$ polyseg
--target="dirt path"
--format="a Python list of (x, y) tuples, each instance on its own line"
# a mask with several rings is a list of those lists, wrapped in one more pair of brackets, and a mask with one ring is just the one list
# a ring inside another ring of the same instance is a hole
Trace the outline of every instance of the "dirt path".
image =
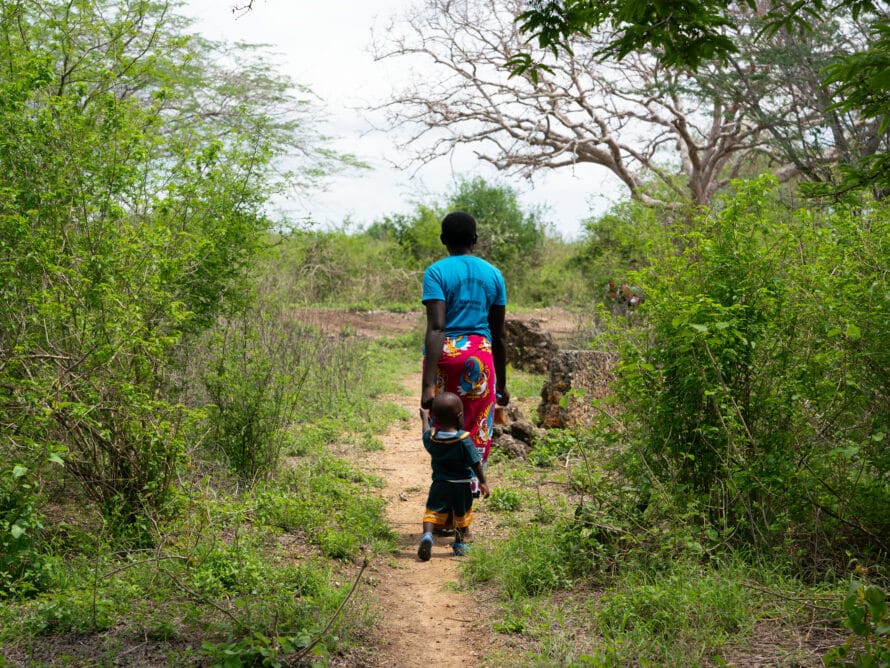
[[(398, 536), (398, 552), (393, 558), (379, 561), (375, 577), (380, 580), (374, 591), (379, 603), (380, 615), (377, 631), (382, 646), (375, 665), (382, 667), (473, 666), (489, 646), (484, 612), (471, 595), (454, 590), (452, 583), (457, 582), (460, 558), (452, 556), (449, 545), (453, 538), (436, 537), (430, 562), (420, 562), (416, 554), (421, 532), (421, 520), (430, 478), (429, 458), (420, 442), (420, 422), (418, 418), (392, 427), (384, 439), (385, 449), (370, 454), (370, 468), (387, 481), (383, 494), (387, 504), (388, 520)], [(420, 373), (405, 379), (405, 395), (391, 398), (416, 415)]]

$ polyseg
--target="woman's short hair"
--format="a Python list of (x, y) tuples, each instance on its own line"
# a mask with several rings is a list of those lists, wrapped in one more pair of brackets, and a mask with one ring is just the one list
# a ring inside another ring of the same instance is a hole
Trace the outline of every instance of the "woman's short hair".
[(447, 246), (458, 247), (471, 247), (476, 244), (477, 234), (476, 230), (477, 226), (476, 221), (472, 215), (462, 211), (456, 211), (448, 214), (442, 219), (441, 226), (441, 242)]

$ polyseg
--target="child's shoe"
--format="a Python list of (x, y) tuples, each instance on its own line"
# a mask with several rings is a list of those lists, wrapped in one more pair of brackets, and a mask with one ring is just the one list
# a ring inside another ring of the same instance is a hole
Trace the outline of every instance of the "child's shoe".
[(470, 546), (464, 543), (455, 542), (451, 545), (453, 552), (453, 556), (465, 556), (470, 550)]
[(433, 538), (431, 533), (424, 533), (420, 541), (418, 548), (418, 558), (422, 561), (430, 561), (433, 542)]

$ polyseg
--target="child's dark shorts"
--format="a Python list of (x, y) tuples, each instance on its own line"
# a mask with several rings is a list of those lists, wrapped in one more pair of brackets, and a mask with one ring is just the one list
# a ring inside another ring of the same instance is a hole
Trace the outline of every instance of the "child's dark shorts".
[(473, 499), (470, 483), (466, 482), (433, 481), (430, 488), (424, 515), (423, 522), (430, 522), (439, 527), (444, 526), (449, 513), (453, 513), (455, 528), (466, 528), (471, 524)]

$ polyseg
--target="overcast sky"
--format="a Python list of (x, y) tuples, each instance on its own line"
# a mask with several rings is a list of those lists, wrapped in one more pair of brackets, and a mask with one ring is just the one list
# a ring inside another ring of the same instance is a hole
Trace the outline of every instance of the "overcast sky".
[(410, 74), (407, 63), (398, 68), (373, 62), (369, 49), (372, 31), (384, 31), (391, 17), (407, 10), (420, 0), (336, 0), (299, 2), (292, 0), (255, 0), (253, 10), (236, 16), (231, 9), (238, 0), (187, 0), (184, 11), (198, 20), (194, 28), (211, 39), (269, 44), (280, 55), (284, 73), (295, 81), (309, 86), (319, 97), (329, 120), (323, 132), (337, 139), (335, 147), (355, 154), (373, 167), (373, 171), (337, 176), (325, 193), (314, 194), (304, 202), (292, 202), (290, 208), (295, 215), (307, 215), (324, 224), (338, 224), (347, 217), (363, 226), (388, 214), (410, 211), (412, 201), (436, 202), (453, 187), (456, 177), (480, 175), (494, 182), (500, 179), (516, 189), (524, 206), (540, 205), (548, 207), (546, 218), (566, 238), (575, 238), (581, 229), (581, 221), (593, 211), (602, 212), (620, 191), (613, 185), (609, 198), (597, 193), (610, 178), (603, 169), (584, 165), (574, 171), (551, 172), (534, 178), (534, 182), (506, 178), (468, 153), (449, 160), (441, 159), (411, 174), (390, 164), (405, 162), (387, 135), (370, 131), (363, 109), (380, 102)]

